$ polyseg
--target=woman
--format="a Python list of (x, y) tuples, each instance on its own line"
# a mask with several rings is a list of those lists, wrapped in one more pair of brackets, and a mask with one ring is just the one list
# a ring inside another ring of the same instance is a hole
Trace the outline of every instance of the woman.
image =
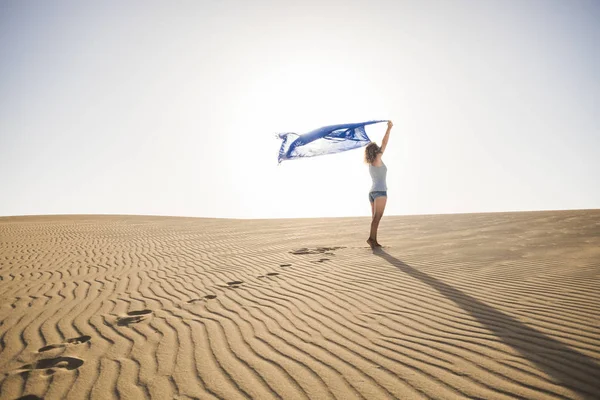
[(387, 200), (387, 189), (386, 180), (387, 168), (382, 160), (382, 156), (386, 148), (388, 141), (390, 132), (393, 125), (391, 121), (388, 121), (388, 125), (386, 133), (382, 141), (381, 148), (376, 143), (372, 142), (365, 147), (365, 162), (369, 164), (369, 170), (372, 180), (372, 186), (369, 195), (372, 213), (372, 219), (370, 233), (367, 243), (373, 248), (382, 246), (377, 242), (377, 230), (385, 208)]

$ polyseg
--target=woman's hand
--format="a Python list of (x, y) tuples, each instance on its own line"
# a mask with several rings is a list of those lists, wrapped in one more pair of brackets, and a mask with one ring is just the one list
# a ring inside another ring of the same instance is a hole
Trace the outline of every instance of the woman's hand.
[(388, 123), (388, 130), (390, 130), (393, 126), (393, 124), (391, 120), (388, 120), (387, 125)]

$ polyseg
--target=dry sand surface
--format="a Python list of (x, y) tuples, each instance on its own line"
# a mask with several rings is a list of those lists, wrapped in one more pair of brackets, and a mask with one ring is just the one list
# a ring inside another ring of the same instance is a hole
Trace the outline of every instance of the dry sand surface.
[(386, 247), (373, 253), (366, 245), (369, 218), (281, 220), (228, 220), (134, 216), (53, 216), (0, 218), (0, 398), (93, 399), (386, 399), (525, 398), (529, 399), (600, 398), (600, 210), (398, 217), (383, 218), (379, 240)]

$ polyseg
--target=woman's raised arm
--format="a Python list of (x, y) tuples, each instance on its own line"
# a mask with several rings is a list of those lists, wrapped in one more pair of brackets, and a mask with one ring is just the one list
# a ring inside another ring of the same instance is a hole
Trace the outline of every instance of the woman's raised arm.
[(380, 150), (382, 154), (385, 150), (389, 139), (389, 135), (393, 125), (392, 121), (388, 121), (388, 125), (387, 130), (384, 137), (382, 141), (382, 144)]

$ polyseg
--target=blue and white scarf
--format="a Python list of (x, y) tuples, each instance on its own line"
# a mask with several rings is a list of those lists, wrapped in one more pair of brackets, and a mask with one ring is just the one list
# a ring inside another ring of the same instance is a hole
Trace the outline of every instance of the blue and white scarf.
[(277, 135), (278, 138), (283, 140), (279, 152), (278, 162), (280, 163), (284, 160), (289, 160), (306, 157), (312, 157), (322, 155), (337, 153), (365, 146), (371, 142), (365, 130), (365, 126), (388, 121), (384, 120), (375, 120), (366, 122), (325, 126), (301, 135), (294, 133), (282, 133)]

